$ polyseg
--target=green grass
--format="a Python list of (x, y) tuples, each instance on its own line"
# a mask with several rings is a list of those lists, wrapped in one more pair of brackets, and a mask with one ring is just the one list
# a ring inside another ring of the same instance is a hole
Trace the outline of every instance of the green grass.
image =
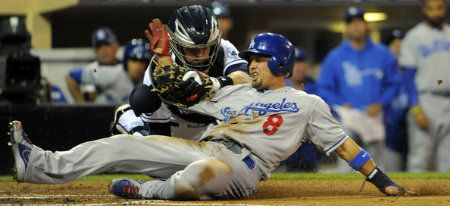
[[(276, 173), (271, 176), (271, 179), (287, 180), (292, 179), (328, 179), (326, 180), (333, 179), (362, 179), (363, 175), (359, 173), (356, 172), (348, 174), (336, 174), (314, 173)], [(416, 173), (398, 172), (393, 173), (389, 173), (389, 177), (396, 179), (450, 179), (450, 173), (435, 173), (431, 172), (423, 173)]]
[[(280, 180), (301, 179), (299, 180), (320, 179), (328, 180), (333, 179), (339, 180), (348, 179), (363, 179), (363, 176), (357, 172), (349, 174), (335, 174), (313, 173), (276, 173), (272, 174), (271, 179)], [(390, 173), (389, 176), (395, 179), (450, 179), (450, 173), (434, 173), (430, 172), (426, 173), (413, 173), (398, 172), (394, 173)], [(109, 181), (116, 178), (123, 177), (127, 177), (140, 180), (149, 180), (149, 177), (144, 175), (134, 174), (103, 174), (101, 175), (93, 175), (81, 178), (80, 181)], [(12, 181), (12, 176), (0, 176), (0, 182), (7, 182)]]

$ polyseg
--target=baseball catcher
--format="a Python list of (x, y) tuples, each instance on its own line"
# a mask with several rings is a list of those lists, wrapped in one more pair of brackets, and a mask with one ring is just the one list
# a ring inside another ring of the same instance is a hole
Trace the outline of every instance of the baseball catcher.
[[(183, 6), (175, 10), (165, 25), (160, 19), (153, 19), (149, 25), (149, 29), (145, 31), (146, 36), (150, 43), (154, 56), (145, 74), (143, 84), (136, 86), (130, 95), (129, 105), (123, 105), (116, 110), (114, 120), (111, 126), (111, 134), (118, 134), (125, 133), (143, 136), (150, 134), (157, 134), (170, 135), (197, 140), (208, 124), (215, 123), (216, 119), (208, 115), (203, 115), (193, 112), (182, 110), (187, 106), (200, 102), (211, 97), (214, 92), (223, 87), (250, 82), (250, 78), (247, 69), (247, 62), (238, 56), (238, 51), (232, 43), (223, 39), (218, 27), (216, 18), (209, 8), (199, 5)], [(172, 84), (172, 77), (181, 78), (181, 83)], [(161, 76), (153, 77), (153, 73), (164, 76), (163, 80), (159, 80)], [(166, 76), (164, 71), (171, 72), (171, 76)], [(165, 100), (161, 105), (160, 95)], [(181, 67), (180, 71), (172, 70)], [(172, 90), (167, 88), (175, 88), (179, 91)], [(163, 67), (166, 65), (173, 65), (170, 67)]]

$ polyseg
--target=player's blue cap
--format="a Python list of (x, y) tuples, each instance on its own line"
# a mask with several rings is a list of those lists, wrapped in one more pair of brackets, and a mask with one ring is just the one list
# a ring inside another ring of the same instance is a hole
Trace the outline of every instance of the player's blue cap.
[(147, 61), (149, 62), (152, 55), (150, 51), (150, 44), (142, 39), (133, 39), (125, 46), (124, 50), (124, 54), (123, 58), (124, 68), (127, 69), (127, 61), (130, 59), (138, 60), (143, 61)]
[(282, 35), (271, 33), (263, 33), (255, 36), (252, 40), (247, 50), (239, 52), (239, 56), (244, 59), (248, 61), (251, 54), (255, 54), (266, 55), (270, 57), (268, 64), (269, 69), (274, 76), (281, 76), (290, 77), (292, 74), (292, 69), (294, 64), (295, 56), (295, 51), (294, 47), (290, 41)]
[(229, 5), (222, 1), (213, 1), (211, 5), (211, 9), (214, 15), (218, 18), (226, 17), (230, 17), (231, 15), (230, 8), (229, 10)]
[(344, 19), (346, 23), (350, 23), (353, 19), (358, 19), (365, 20), (364, 17), (365, 12), (363, 8), (359, 7), (349, 7), (345, 13)]
[(396, 29), (394, 30), (393, 30), (386, 40), (384, 42), (385, 45), (389, 46), (392, 42), (393, 41), (396, 39), (403, 39), (405, 35), (405, 33), (403, 31)]
[(400, 30), (396, 29), (392, 31), (391, 36), (397, 39), (403, 39), (405, 34)]
[(295, 51), (295, 60), (298, 61), (304, 61), (308, 59), (308, 56), (304, 48), (300, 47), (294, 47)]
[(118, 43), (117, 38), (113, 31), (109, 28), (107, 27), (103, 27), (94, 31), (91, 36), (91, 43), (92, 47), (97, 48), (104, 44), (109, 44)]

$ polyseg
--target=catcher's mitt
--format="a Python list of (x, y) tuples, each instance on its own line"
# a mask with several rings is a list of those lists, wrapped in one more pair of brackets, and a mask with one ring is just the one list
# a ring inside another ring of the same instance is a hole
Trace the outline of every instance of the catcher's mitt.
[(214, 93), (212, 89), (212, 83), (207, 75), (202, 73), (200, 81), (201, 84), (193, 78), (189, 78), (183, 81), (183, 77), (188, 71), (192, 71), (199, 72), (194, 70), (190, 70), (176, 64), (161, 66), (157, 64), (152, 71), (152, 82), (154, 87), (153, 91), (157, 92), (165, 103), (176, 106), (182, 108), (188, 107), (198, 103), (202, 101), (208, 100), (212, 97)]

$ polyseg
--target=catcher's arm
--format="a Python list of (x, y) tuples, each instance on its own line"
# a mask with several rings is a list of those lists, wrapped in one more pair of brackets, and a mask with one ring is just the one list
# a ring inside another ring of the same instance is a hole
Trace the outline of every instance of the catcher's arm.
[[(200, 86), (211, 86), (211, 88), (205, 88), (209, 91), (213, 92), (213, 93), (217, 92), (220, 88), (230, 85), (234, 85), (239, 84), (248, 83), (252, 82), (250, 77), (246, 72), (240, 71), (236, 71), (232, 72), (226, 76), (215, 77), (211, 77), (207, 75), (207, 74), (197, 70), (192, 70), (187, 72), (186, 73), (181, 80), (184, 82), (191, 81), (195, 81)], [(205, 84), (205, 82), (206, 82), (211, 84)]]
[(350, 138), (348, 138), (335, 150), (338, 155), (343, 159), (348, 162), (351, 167), (356, 170), (360, 172), (367, 177), (366, 180), (370, 182), (376, 186), (381, 192), (387, 195), (393, 196), (409, 194), (415, 194), (411, 191), (409, 191), (394, 182), (384, 173), (380, 169), (376, 167), (374, 160), (370, 158), (370, 154), (360, 147)]

